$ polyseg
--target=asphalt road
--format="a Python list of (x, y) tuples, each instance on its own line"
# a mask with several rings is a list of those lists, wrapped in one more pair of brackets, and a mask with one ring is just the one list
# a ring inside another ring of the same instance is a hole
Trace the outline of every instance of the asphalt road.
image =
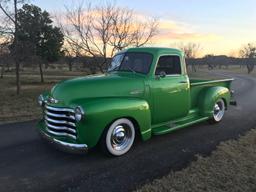
[(95, 150), (86, 155), (72, 155), (61, 152), (42, 142), (36, 130), (34, 121), (19, 123), (0, 125), (0, 192), (15, 191), (77, 191), (130, 191), (151, 180), (165, 175), (171, 170), (178, 170), (187, 166), (195, 159), (195, 154), (209, 155), (221, 141), (236, 138), (250, 129), (256, 126), (256, 78), (239, 75), (233, 75), (236, 79), (233, 83), (233, 88), (236, 92), (236, 99), (239, 105), (236, 107), (231, 106), (225, 117), (221, 123), (217, 125), (210, 125), (206, 122), (162, 136), (157, 136), (146, 142), (142, 142), (138, 141), (130, 152), (125, 156), (118, 158), (113, 158), (105, 157), (99, 150)]

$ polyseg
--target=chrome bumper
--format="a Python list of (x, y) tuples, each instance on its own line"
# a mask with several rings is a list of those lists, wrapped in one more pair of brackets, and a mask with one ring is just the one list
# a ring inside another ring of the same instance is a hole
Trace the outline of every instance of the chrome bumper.
[(54, 144), (55, 146), (63, 151), (66, 151), (72, 153), (86, 153), (88, 150), (88, 146), (85, 144), (76, 144), (64, 142), (56, 139), (50, 136), (46, 133), (40, 130), (39, 132), (42, 137), (43, 138), (47, 141)]

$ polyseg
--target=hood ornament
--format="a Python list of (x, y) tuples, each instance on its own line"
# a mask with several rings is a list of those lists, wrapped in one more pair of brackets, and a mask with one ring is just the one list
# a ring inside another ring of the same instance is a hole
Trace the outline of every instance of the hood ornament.
[(53, 104), (57, 104), (59, 101), (58, 100), (53, 98), (54, 97), (48, 97), (47, 102), (48, 103)]

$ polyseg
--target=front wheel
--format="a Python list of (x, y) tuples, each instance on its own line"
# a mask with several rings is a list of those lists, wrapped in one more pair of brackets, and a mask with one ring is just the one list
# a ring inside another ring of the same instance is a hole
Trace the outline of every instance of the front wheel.
[(225, 104), (223, 100), (224, 99), (220, 99), (214, 104), (213, 111), (213, 115), (211, 119), (210, 120), (211, 123), (217, 123), (221, 121), (223, 119), (225, 111)]
[(129, 151), (132, 146), (134, 142), (135, 136), (135, 128), (133, 124), (130, 120), (125, 118), (122, 118), (115, 121), (105, 130), (101, 139), (101, 146), (104, 152), (113, 156), (119, 156), (123, 155)]

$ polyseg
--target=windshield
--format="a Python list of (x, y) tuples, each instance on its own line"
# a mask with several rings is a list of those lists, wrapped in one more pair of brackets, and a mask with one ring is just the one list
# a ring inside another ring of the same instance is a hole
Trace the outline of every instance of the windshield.
[(152, 55), (147, 53), (138, 53), (126, 52), (128, 53), (117, 54), (117, 55), (113, 57), (111, 64), (108, 70), (109, 72), (112, 71), (130, 71), (134, 73), (139, 73), (146, 74), (149, 72), (151, 63), (152, 63)]

